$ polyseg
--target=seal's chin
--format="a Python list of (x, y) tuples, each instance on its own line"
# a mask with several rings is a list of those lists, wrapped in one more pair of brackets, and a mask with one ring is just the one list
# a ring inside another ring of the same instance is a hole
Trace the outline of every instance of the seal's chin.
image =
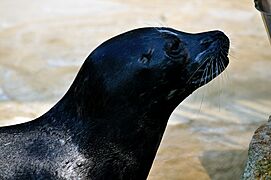
[(199, 53), (196, 57), (191, 63), (191, 67), (193, 67), (193, 70), (189, 79), (187, 83), (192, 86), (196, 88), (197, 88), (206, 84), (223, 72), (229, 63), (228, 52), (229, 54), (229, 42), (227, 38), (222, 38), (216, 40), (209, 44), (208, 48)]

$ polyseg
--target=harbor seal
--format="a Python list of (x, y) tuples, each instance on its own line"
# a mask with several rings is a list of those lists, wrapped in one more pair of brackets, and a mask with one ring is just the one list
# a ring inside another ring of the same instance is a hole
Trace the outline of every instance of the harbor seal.
[(146, 179), (154, 159), (170, 115), (177, 105), (199, 87), (207, 83), (217, 76), (225, 69), (229, 62), (228, 58), (229, 40), (223, 32), (215, 31), (193, 34), (186, 33), (165, 27), (150, 27), (132, 30), (117, 36), (101, 44), (87, 57), (73, 83), (67, 92), (59, 102), (46, 113), (33, 121), (17, 125), (0, 128), (0, 179), (91, 179), (95, 180), (110, 179), (128, 179), (135, 180)]

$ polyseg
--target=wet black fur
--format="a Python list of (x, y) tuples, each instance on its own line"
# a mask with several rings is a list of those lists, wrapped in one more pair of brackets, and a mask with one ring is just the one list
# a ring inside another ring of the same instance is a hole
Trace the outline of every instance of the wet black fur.
[[(0, 179), (91, 179), (95, 180), (112, 179), (137, 180), (146, 179), (154, 159), (170, 115), (176, 106), (191, 93), (200, 86), (188, 81), (200, 63), (196, 61), (197, 55), (213, 45), (215, 50), (210, 55), (214, 54), (224, 48), (227, 52), (229, 42), (226, 36), (221, 32), (217, 31), (195, 34), (185, 33), (168, 28), (143, 28), (127, 32), (111, 39), (102, 44), (87, 57), (74, 82), (64, 97), (48, 112), (33, 121), (17, 125), (0, 128)], [(224, 59), (225, 64), (228, 65), (228, 60)], [(208, 42), (202, 42), (208, 38)]]

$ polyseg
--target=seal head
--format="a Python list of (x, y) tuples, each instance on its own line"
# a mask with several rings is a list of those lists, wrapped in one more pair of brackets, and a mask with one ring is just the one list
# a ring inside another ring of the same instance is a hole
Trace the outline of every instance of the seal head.
[[(108, 98), (104, 99), (117, 99), (112, 103), (121, 102), (131, 102), (136, 105), (135, 109), (144, 106), (149, 106), (154, 103), (159, 103), (163, 104), (165, 100), (175, 99), (176, 103), (169, 102), (172, 106), (166, 114), (164, 107), (162, 113), (168, 116), (181, 101), (199, 87), (207, 83), (218, 75), (225, 69), (228, 64), (229, 39), (222, 31), (216, 31), (194, 34), (185, 33), (169, 28), (143, 28), (127, 32), (111, 39), (102, 44), (92, 52), (86, 61), (84, 66), (89, 66), (87, 73), (96, 71), (92, 75), (103, 85), (102, 89)], [(93, 90), (93, 84), (90, 88), (84, 88), (85, 91)], [(78, 73), (85, 78), (90, 74), (82, 74)], [(80, 97), (86, 97), (88, 93), (86, 92)], [(78, 81), (75, 85), (81, 85)]]

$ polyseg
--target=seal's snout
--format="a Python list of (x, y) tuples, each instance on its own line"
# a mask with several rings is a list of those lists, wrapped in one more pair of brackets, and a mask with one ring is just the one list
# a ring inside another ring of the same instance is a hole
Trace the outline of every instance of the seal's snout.
[(215, 31), (214, 35), (214, 39), (217, 39), (220, 43), (220, 45), (222, 49), (227, 51), (228, 52), (230, 44), (230, 41), (228, 37), (221, 31)]
[(230, 40), (223, 32), (219, 31), (209, 31), (211, 32), (200, 33), (195, 35), (196, 41), (200, 48), (194, 48), (190, 50), (191, 54), (195, 55), (195, 59), (192, 55), (191, 67), (193, 72), (190, 79), (191, 84), (192, 84), (197, 88), (207, 83), (224, 71), (227, 66), (229, 62), (228, 56), (230, 44)]
[(201, 39), (200, 41), (200, 45), (205, 46), (207, 48), (211, 47), (212, 48), (218, 47), (223, 49), (224, 51), (228, 52), (230, 42), (228, 37), (221, 31), (215, 30), (217, 31), (212, 31), (208, 33), (210, 33), (209, 36), (206, 37), (206, 36)]
[(217, 31), (211, 31), (206, 33), (202, 38), (201, 36), (200, 43), (199, 41), (203, 53), (207, 53), (217, 54), (216, 56), (220, 55), (224, 56), (223, 59), (227, 59), (228, 53), (229, 53), (230, 41), (228, 37), (221, 31), (215, 30)]

